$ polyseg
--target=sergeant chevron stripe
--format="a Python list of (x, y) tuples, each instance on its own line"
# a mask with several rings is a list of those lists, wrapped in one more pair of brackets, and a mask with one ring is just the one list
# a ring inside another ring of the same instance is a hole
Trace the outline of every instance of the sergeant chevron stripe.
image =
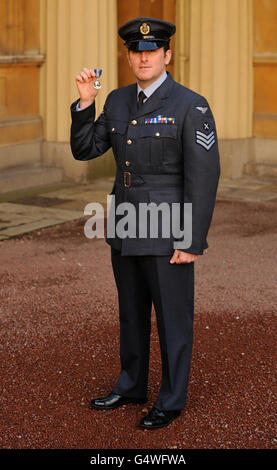
[(208, 134), (206, 134), (198, 130), (196, 130), (196, 143), (197, 143), (202, 146), (208, 151), (209, 151), (214, 144), (215, 142), (215, 133), (216, 132), (212, 131)]

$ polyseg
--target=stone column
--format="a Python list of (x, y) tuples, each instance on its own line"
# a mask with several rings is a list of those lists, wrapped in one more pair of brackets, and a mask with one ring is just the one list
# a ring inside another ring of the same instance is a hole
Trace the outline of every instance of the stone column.
[(103, 85), (96, 99), (97, 116), (101, 111), (108, 92), (117, 87), (117, 47), (116, 0), (40, 0), (40, 36), (41, 52), (46, 53), (46, 61), (41, 69), (40, 80), (40, 108), (44, 123), (44, 141), (43, 160), (45, 166), (59, 166), (64, 168), (67, 177), (76, 181), (85, 181), (87, 177), (90, 163), (76, 162), (70, 152), (69, 141), (70, 124), (71, 120), (69, 106), (79, 96), (74, 77), (84, 68), (103, 68), (102, 79)]
[[(191, 1), (177, 0), (177, 10), (180, 14), (177, 18), (177, 26), (179, 30), (179, 51), (182, 46), (184, 52), (180, 53), (176, 59), (179, 63), (180, 77), (190, 88), (206, 97), (210, 103), (216, 119), (218, 135), (221, 140), (222, 160), (222, 175), (232, 177), (240, 176), (243, 170), (243, 166), (251, 152), (251, 146), (248, 138), (252, 137), (253, 103), (253, 70), (252, 59), (253, 23), (252, 0), (195, 0)], [(189, 26), (189, 35), (186, 31)], [(185, 19), (189, 16), (189, 22)]]

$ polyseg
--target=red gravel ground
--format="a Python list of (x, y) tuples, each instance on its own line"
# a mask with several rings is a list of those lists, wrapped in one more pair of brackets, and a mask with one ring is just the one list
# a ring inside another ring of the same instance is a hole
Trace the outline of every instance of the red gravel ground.
[(119, 326), (116, 290), (110, 260), (110, 249), (103, 239), (89, 241), (83, 234), (84, 219), (34, 232), (21, 238), (5, 241), (0, 244), (1, 302), (0, 312), (1, 324), (1, 421), (0, 448), (104, 449), (241, 448), (276, 449), (277, 437), (274, 422), (276, 403), (274, 396), (274, 347), (276, 292), (276, 261), (277, 203), (257, 203), (218, 201), (209, 238), (208, 254), (198, 258), (195, 264), (196, 273), (194, 345), (187, 405), (180, 416), (169, 427), (149, 431), (138, 428), (137, 424), (141, 417), (152, 405), (158, 393), (161, 375), (160, 354), (155, 314), (153, 309), (148, 403), (143, 405), (126, 405), (113, 411), (91, 410), (88, 405), (91, 397), (109, 394), (120, 372), (119, 351)]

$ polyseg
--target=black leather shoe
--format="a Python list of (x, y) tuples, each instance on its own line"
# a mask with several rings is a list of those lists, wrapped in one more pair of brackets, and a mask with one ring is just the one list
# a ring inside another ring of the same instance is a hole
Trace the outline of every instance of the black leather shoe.
[(93, 399), (90, 403), (91, 408), (106, 410), (114, 409), (125, 404), (133, 403), (137, 404), (141, 404), (147, 402), (147, 398), (146, 397), (141, 399), (129, 397), (125, 397), (117, 394), (111, 393), (109, 395), (105, 397), (101, 397)]
[(141, 419), (140, 423), (139, 421), (139, 426), (145, 429), (154, 429), (164, 427), (170, 424), (174, 419), (180, 415), (181, 411), (182, 410), (160, 410), (154, 407), (153, 407), (145, 417)]

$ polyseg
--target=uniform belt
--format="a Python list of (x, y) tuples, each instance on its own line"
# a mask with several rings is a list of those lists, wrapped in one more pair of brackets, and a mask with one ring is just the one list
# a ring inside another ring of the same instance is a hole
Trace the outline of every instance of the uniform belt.
[(127, 171), (121, 171), (117, 170), (116, 175), (115, 181), (118, 186), (125, 188), (129, 188), (135, 186), (141, 186), (145, 184), (156, 185), (160, 187), (169, 186), (183, 186), (183, 175), (179, 174), (138, 174)]

